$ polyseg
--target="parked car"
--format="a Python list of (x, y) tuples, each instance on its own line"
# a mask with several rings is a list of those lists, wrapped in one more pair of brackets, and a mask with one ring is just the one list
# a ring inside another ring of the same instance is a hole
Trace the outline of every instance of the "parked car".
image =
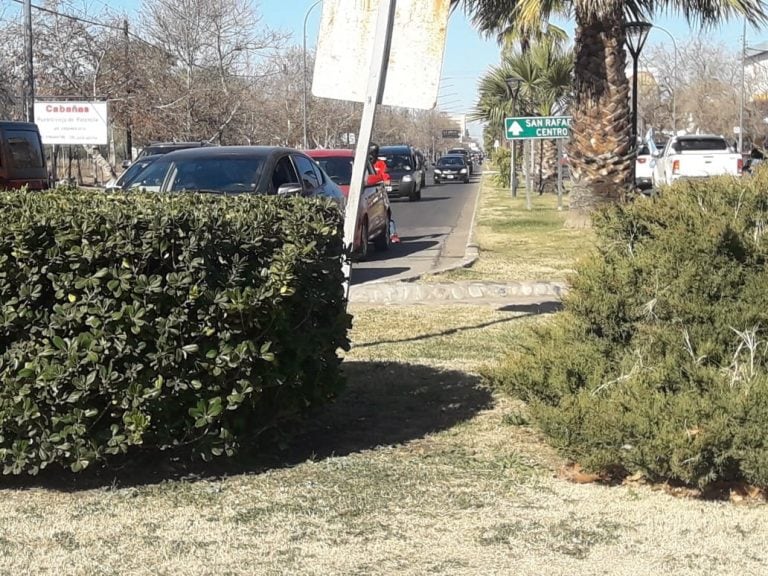
[(105, 186), (106, 190), (111, 192), (114, 191), (130, 189), (135, 181), (147, 167), (164, 155), (150, 155), (141, 157), (131, 164), (118, 178), (110, 180)]
[(410, 201), (417, 201), (421, 199), (421, 193), (423, 177), (423, 166), (419, 161), (414, 148), (407, 145), (380, 147), (379, 156), (384, 158), (387, 165), (387, 170), (392, 181), (385, 187), (389, 197), (408, 197)]
[(136, 177), (131, 188), (160, 192), (196, 191), (225, 194), (240, 194), (324, 196), (333, 199), (343, 208), (346, 201), (341, 190), (320, 168), (310, 157), (294, 149), (260, 146), (224, 146), (187, 149), (171, 152), (154, 161)]
[[(189, 142), (155, 142), (143, 147), (135, 159), (138, 160), (153, 155), (161, 155), (180, 150), (192, 148), (209, 147), (215, 146), (214, 144), (204, 141), (193, 141)], [(130, 160), (126, 160), (122, 163), (122, 167), (127, 169), (131, 164)]]
[(740, 175), (743, 167), (743, 159), (741, 154), (734, 152), (724, 137), (713, 135), (695, 135), (691, 134), (671, 137), (663, 151), (658, 152), (655, 145), (648, 144), (654, 156), (653, 165), (653, 188), (671, 184), (680, 179), (703, 178), (720, 175)]
[(653, 157), (647, 143), (639, 146), (636, 157), (635, 164), (635, 185), (638, 189), (643, 190), (648, 189), (652, 187), (652, 178), (653, 170), (652, 165)]
[(461, 181), (468, 184), (470, 180), (469, 171), (469, 164), (466, 156), (461, 154), (449, 154), (439, 158), (435, 165), (434, 170), (433, 179), (435, 184), (439, 184), (445, 182)]
[[(360, 200), (358, 216), (358, 225), (353, 244), (353, 249), (358, 255), (361, 260), (366, 258), (368, 254), (369, 242), (373, 242), (376, 250), (388, 250), (390, 246), (389, 224), (391, 213), (389, 198), (385, 190), (385, 184), (381, 177), (377, 175), (369, 161), (366, 171), (366, 185), (363, 190)], [(354, 151), (346, 149), (324, 149), (322, 150), (308, 150), (304, 152), (319, 165), (332, 181), (338, 185), (344, 195), (348, 198), (354, 158)]]
[(48, 173), (39, 130), (35, 123), (2, 121), (0, 125), (0, 189), (17, 189), (25, 186), (32, 190), (42, 190), (50, 187), (50, 181)]

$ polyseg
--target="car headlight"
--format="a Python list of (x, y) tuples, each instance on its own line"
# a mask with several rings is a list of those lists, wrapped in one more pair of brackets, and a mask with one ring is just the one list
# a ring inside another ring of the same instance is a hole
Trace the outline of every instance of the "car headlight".
[(411, 175), (405, 175), (402, 177), (402, 181), (405, 182), (411, 182), (413, 179)]
[(467, 169), (466, 168), (462, 168), (460, 172), (462, 174), (463, 174), (467, 173)]
[(439, 169), (435, 168), (434, 171), (435, 174), (441, 174), (441, 171)]

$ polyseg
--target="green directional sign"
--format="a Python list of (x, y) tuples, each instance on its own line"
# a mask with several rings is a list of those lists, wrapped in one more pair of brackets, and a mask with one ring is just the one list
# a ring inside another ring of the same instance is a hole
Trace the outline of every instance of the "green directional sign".
[(520, 139), (562, 139), (570, 137), (571, 116), (550, 116), (548, 117), (519, 117), (505, 118), (505, 131), (507, 140)]

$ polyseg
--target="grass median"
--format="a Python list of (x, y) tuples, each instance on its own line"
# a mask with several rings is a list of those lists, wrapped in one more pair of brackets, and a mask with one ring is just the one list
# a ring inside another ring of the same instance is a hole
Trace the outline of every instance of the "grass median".
[[(498, 187), (493, 174), (486, 174), (482, 178), (479, 204), (475, 222), (474, 239), (480, 250), (478, 259), (470, 268), (461, 268), (439, 275), (430, 277), (430, 281), (540, 281), (563, 282), (574, 271), (575, 263), (591, 249), (594, 237), (590, 229), (572, 229), (564, 227), (566, 211), (557, 210), (557, 198), (555, 194), (532, 195), (532, 210), (527, 210), (524, 190), (520, 190), (517, 197), (512, 197), (508, 188)], [(567, 195), (564, 202), (567, 207)]]

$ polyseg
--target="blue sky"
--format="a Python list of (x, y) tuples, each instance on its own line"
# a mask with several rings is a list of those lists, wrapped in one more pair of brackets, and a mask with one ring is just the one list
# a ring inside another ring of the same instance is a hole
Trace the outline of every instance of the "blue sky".
[[(494, 39), (484, 39), (471, 27), (462, 11), (457, 11), (450, 18), (443, 68), (443, 79), (437, 105), (450, 112), (457, 114), (470, 111), (474, 104), (477, 80), (488, 68), (498, 63), (499, 49)], [(293, 43), (301, 46), (303, 22), (307, 10), (315, 0), (261, 0), (257, 2), (264, 24), (291, 33)], [(673, 14), (657, 18), (654, 23), (662, 26), (675, 36), (679, 45), (693, 35), (702, 34), (734, 51), (739, 51), (741, 44), (742, 22), (733, 21), (702, 33), (697, 30), (692, 30), (682, 18)], [(140, 0), (70, 0), (74, 6), (90, 5), (89, 16), (94, 15), (107, 8), (134, 17), (142, 4)], [(316, 43), (322, 4), (315, 7), (309, 14), (307, 30), (308, 46), (313, 47)], [(672, 44), (669, 37), (661, 31), (651, 31), (648, 41), (648, 46)], [(747, 44), (756, 44), (768, 40), (768, 31), (759, 31), (747, 28)], [(573, 36), (573, 23), (561, 23), (569, 34)], [(473, 135), (479, 135), (481, 127), (475, 126), (470, 128)], [(43, 0), (32, 0), (36, 4)], [(64, 8), (68, 2), (62, 2)]]

